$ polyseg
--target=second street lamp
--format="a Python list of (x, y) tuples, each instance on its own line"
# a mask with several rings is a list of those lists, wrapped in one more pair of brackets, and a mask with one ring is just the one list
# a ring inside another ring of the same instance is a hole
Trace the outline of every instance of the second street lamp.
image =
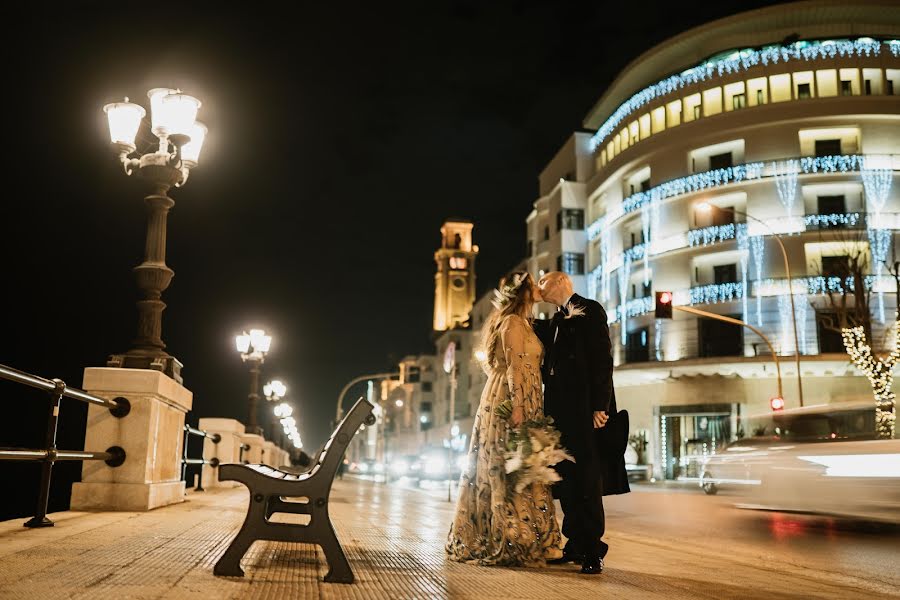
[(260, 430), (257, 424), (256, 414), (259, 397), (259, 380), (260, 368), (271, 345), (272, 338), (261, 329), (251, 329), (249, 333), (245, 332), (235, 337), (236, 348), (241, 355), (242, 360), (250, 365), (251, 379), (250, 383), (248, 424), (246, 429), (248, 433), (259, 434)]
[(137, 150), (135, 141), (146, 113), (144, 108), (127, 100), (105, 105), (103, 109), (107, 116), (111, 143), (127, 175), (137, 174), (148, 186), (149, 194), (145, 198), (149, 214), (146, 235), (144, 261), (134, 269), (135, 277), (143, 298), (137, 302), (138, 314), (137, 336), (131, 349), (124, 353), (110, 356), (108, 366), (160, 370), (181, 384), (181, 363), (166, 352), (162, 336), (162, 313), (166, 307), (160, 297), (170, 284), (175, 272), (166, 265), (166, 223), (168, 213), (175, 201), (167, 195), (170, 188), (184, 186), (192, 168), (196, 167), (207, 129), (196, 120), (201, 101), (176, 89), (156, 88), (148, 92), (151, 110), (150, 132), (158, 138), (158, 145), (152, 151), (133, 156)]

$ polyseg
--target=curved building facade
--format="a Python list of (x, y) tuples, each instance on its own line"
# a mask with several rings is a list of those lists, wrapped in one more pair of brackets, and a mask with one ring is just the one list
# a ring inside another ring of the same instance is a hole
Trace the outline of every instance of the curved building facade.
[[(742, 434), (737, 416), (765, 412), (777, 390), (774, 354), (760, 336), (740, 327), (675, 311), (675, 319), (655, 319), (654, 292), (672, 291), (675, 306), (690, 306), (748, 322), (768, 336), (781, 367), (786, 406), (800, 405), (795, 356), (800, 353), (804, 405), (868, 397), (872, 394), (867, 379), (850, 365), (839, 334), (822, 325), (834, 311), (831, 303), (853, 285), (843, 277), (847, 260), (867, 260), (865, 287), (870, 292), (874, 338), (881, 341), (895, 322), (897, 301), (895, 279), (886, 273), (900, 228), (900, 194), (895, 177), (900, 166), (900, 13), (893, 2), (846, 3), (810, 1), (753, 11), (703, 25), (654, 47), (628, 65), (594, 107), (583, 124), (589, 133), (576, 133), (541, 175), (541, 194), (528, 221), (529, 266), (535, 273), (558, 268), (571, 272), (581, 291), (607, 308), (617, 369), (615, 377), (619, 406), (630, 411), (633, 431), (648, 438), (647, 459), (656, 478), (694, 478), (699, 458)], [(786, 262), (777, 240), (784, 243)]]

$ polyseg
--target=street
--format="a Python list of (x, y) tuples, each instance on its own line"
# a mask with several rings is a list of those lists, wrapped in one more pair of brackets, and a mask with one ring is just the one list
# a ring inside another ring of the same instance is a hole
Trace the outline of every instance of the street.
[[(484, 567), (447, 561), (443, 547), (454, 505), (446, 500), (446, 484), (431, 481), (421, 488), (407, 482), (384, 484), (349, 476), (335, 482), (329, 508), (331, 518), (357, 580), (351, 585), (323, 583), (327, 567), (322, 550), (308, 544), (263, 541), (255, 544), (243, 559), (244, 578), (216, 577), (211, 571), (244, 520), (249, 496), (245, 488), (216, 488), (188, 494), (186, 502), (147, 512), (67, 512), (51, 514), (56, 527), (32, 530), (22, 527), (23, 519), (0, 522), (0, 599), (98, 599), (315, 598), (391, 599), (442, 598), (457, 600), (630, 598), (667, 600), (700, 598), (721, 599), (898, 598), (896, 567), (898, 560), (897, 531), (838, 526), (830, 521), (748, 513), (729, 508), (726, 497), (708, 497), (694, 491), (643, 487), (626, 496), (609, 499), (608, 540), (611, 547), (602, 576), (583, 576), (574, 565), (521, 568)], [(301, 515), (283, 515), (276, 519), (297, 522)]]
[[(605, 498), (607, 533), (611, 546), (606, 567), (615, 568), (623, 563), (618, 555), (616, 539), (659, 548), (683, 548), (687, 554), (685, 560), (704, 555), (730, 558), (741, 563), (759, 561), (775, 569), (788, 566), (815, 571), (824, 579), (839, 581), (856, 581), (888, 593), (900, 594), (900, 572), (895, 568), (900, 562), (900, 527), (888, 525), (836, 519), (830, 517), (737, 509), (733, 506), (734, 496), (726, 491), (711, 497), (693, 486), (654, 484), (632, 484), (632, 494)], [(446, 482), (425, 482), (420, 486), (408, 479), (390, 484), (420, 491), (434, 498), (447, 500)], [(727, 580), (721, 573), (711, 574), (710, 583)], [(648, 568), (652, 572), (655, 566), (649, 563)]]

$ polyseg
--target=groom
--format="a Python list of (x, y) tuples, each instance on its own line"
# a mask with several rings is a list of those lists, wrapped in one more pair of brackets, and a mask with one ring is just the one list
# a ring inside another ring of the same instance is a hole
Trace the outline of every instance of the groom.
[(565, 461), (555, 466), (563, 480), (555, 485), (555, 495), (559, 498), (564, 515), (562, 532), (568, 539), (563, 558), (553, 562), (581, 562), (583, 574), (600, 574), (603, 569), (603, 560), (608, 550), (607, 544), (601, 540), (605, 529), (605, 516), (602, 501), (603, 494), (627, 492), (627, 477), (624, 491), (618, 477), (608, 483), (617, 489), (604, 489), (603, 473), (618, 472), (617, 468), (610, 469), (622, 457), (610, 456), (600, 431), (617, 412), (612, 379), (613, 361), (606, 313), (599, 303), (574, 294), (571, 279), (562, 272), (552, 272), (541, 277), (538, 284), (543, 300), (557, 305), (559, 309), (551, 321), (535, 321), (535, 329), (545, 348), (543, 368), (545, 414), (552, 416), (561, 435), (561, 443), (575, 457), (575, 462)]

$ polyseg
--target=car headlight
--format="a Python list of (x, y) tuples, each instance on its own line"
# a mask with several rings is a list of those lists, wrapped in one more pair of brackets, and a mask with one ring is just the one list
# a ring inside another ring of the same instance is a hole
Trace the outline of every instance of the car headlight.
[(409, 464), (405, 461), (396, 461), (391, 464), (391, 471), (396, 474), (405, 474), (409, 469)]
[(463, 471), (467, 470), (469, 465), (468, 455), (464, 454), (457, 458), (456, 464), (459, 469)]
[(368, 464), (364, 463), (358, 464), (358, 468), (360, 472), (364, 473), (368, 472), (369, 468)]

